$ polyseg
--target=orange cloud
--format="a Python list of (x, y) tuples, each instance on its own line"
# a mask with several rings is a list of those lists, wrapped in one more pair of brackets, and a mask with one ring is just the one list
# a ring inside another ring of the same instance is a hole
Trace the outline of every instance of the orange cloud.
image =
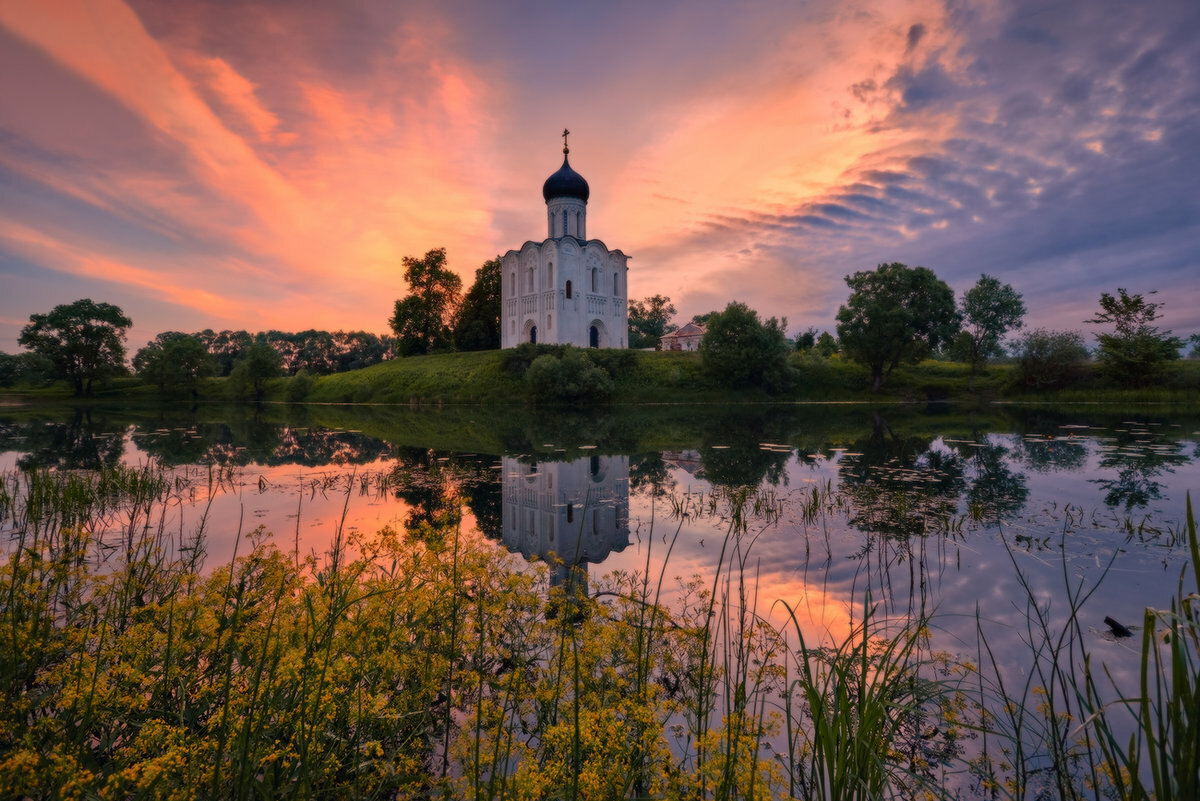
[[(404, 292), (399, 269), (402, 257), (449, 244), (453, 264), (469, 281), (477, 265), (495, 249), (487, 195), (498, 184), (486, 132), (490, 131), (489, 92), (468, 64), (441, 53), (437, 28), (403, 28), (395, 34), (394, 56), (375, 65), (372, 77), (343, 87), (304, 69), (302, 53), (271, 62), (270, 81), (283, 74), (304, 100), (301, 107), (275, 108), (260, 82), (229, 61), (190, 48), (190, 42), (155, 40), (128, 6), (113, 0), (78, 2), (51, 0), (41, 4), (0, 4), (0, 23), (128, 109), (185, 157), (186, 175), (156, 172), (153, 168), (111, 168), (99, 158), (85, 170), (42, 165), (17, 168), (38, 182), (124, 218), (159, 222), (160, 234), (198, 236), (238, 255), (208, 265), (207, 279), (258, 272), (292, 302), (284, 310), (262, 310), (284, 327), (307, 327), (325, 321), (382, 331), (393, 299)], [(162, 275), (162, 283), (195, 284), (186, 269), (162, 264), (162, 254), (127, 251), (118, 261), (143, 274)], [(122, 272), (136, 286), (139, 273)]]

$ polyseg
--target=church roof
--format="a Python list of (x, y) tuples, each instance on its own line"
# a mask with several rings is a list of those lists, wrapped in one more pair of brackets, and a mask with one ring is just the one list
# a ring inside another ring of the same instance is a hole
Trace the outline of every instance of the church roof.
[(543, 194), (545, 201), (549, 202), (552, 198), (563, 197), (569, 197), (579, 199), (586, 203), (589, 197), (590, 191), (587, 181), (570, 167), (566, 154), (564, 154), (564, 161), (562, 167), (545, 181), (543, 188)]

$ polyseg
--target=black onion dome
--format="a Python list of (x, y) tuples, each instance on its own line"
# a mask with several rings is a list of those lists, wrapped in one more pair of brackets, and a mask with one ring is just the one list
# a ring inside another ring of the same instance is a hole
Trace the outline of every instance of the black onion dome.
[(553, 198), (562, 197), (569, 197), (579, 199), (586, 203), (589, 197), (590, 191), (587, 181), (570, 167), (567, 157), (565, 155), (562, 167), (545, 181), (543, 188), (544, 200), (548, 202)]

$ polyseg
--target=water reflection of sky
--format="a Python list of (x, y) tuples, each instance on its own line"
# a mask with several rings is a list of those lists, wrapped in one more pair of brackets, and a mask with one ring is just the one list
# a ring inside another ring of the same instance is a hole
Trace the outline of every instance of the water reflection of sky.
[[(1135, 672), (1134, 643), (1114, 640), (1102, 624), (1105, 616), (1137, 626), (1144, 608), (1168, 605), (1186, 557), (1181, 537), (1185, 493), (1200, 497), (1197, 431), (1165, 420), (1068, 423), (1018, 431), (913, 434), (891, 429), (877, 418), (858, 438), (792, 444), (776, 434), (725, 439), (711, 432), (676, 450), (629, 455), (582, 449), (579, 460), (564, 457), (580, 443), (545, 443), (542, 454), (468, 454), (390, 445), (356, 431), (246, 423), (241, 426), (102, 426), (6, 423), (0, 431), (0, 469), (41, 464), (67, 470), (96, 463), (166, 464), (184, 479), (166, 525), (184, 535), (205, 519), (209, 565), (229, 560), (237, 543), (261, 525), (285, 549), (322, 553), (338, 529), (368, 533), (434, 519), (448, 508), (464, 508), (466, 528), (477, 526), (499, 543), (526, 556), (581, 556), (592, 579), (603, 584), (606, 573), (644, 571), (663, 579), (664, 601), (670, 602), (683, 584), (698, 575), (706, 588), (745, 578), (760, 613), (782, 627), (789, 606), (809, 639), (845, 636), (868, 594), (886, 615), (902, 620), (923, 610), (935, 612), (935, 646), (975, 660), (979, 620), (1004, 670), (1018, 676), (1028, 669), (1027, 597), (1018, 576), (1023, 576), (1032, 596), (1060, 625), (1067, 610), (1063, 587), (1090, 587), (1108, 573), (1081, 611), (1090, 646), (1120, 679)], [(757, 514), (748, 505), (736, 534), (729, 498), (739, 492), (764, 504)], [(596, 542), (584, 545), (582, 525), (590, 518)], [(588, 503), (604, 508), (603, 517), (586, 516)]]

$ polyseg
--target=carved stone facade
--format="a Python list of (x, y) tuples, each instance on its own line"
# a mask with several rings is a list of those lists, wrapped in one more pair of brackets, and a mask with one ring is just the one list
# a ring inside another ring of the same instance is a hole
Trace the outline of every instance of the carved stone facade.
[(543, 193), (547, 206), (548, 238), (540, 242), (528, 241), (518, 250), (509, 250), (502, 258), (502, 347), (509, 348), (527, 342), (575, 345), (581, 347), (626, 348), (628, 337), (628, 257), (619, 250), (611, 250), (599, 239), (586, 239), (586, 208), (589, 191), (587, 182), (570, 168), (564, 147), (564, 165), (544, 183)]

